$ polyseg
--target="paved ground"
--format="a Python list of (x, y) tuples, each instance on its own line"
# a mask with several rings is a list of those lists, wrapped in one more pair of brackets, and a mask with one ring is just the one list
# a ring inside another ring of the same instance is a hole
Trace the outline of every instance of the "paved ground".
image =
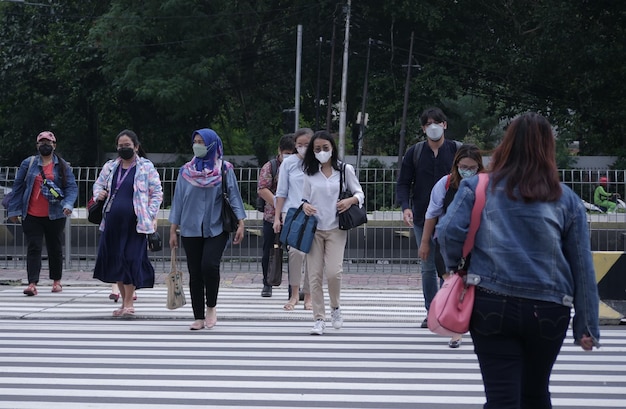
[[(367, 274), (343, 273), (342, 287), (347, 288), (390, 289), (398, 289), (421, 288), (421, 278), (417, 271), (413, 274)], [(261, 273), (239, 272), (222, 272), (222, 287), (256, 287), (261, 288), (263, 284)], [(106, 284), (92, 278), (93, 274), (91, 271), (64, 271), (62, 282), (64, 286), (106, 286)], [(27, 284), (27, 274), (25, 270), (6, 269), (0, 271), (0, 285), (16, 285)], [(47, 278), (48, 274), (47, 270), (42, 270), (40, 286), (49, 286), (51, 282)], [(157, 273), (155, 279), (156, 286), (164, 285), (166, 273)], [(283, 277), (283, 286), (286, 286), (287, 278), (286, 272)]]

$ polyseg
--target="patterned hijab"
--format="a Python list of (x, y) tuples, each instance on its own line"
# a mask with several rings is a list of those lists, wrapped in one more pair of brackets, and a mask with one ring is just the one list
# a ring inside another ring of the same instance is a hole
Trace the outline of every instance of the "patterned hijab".
[[(192, 144), (196, 134), (201, 136), (207, 148), (207, 154), (201, 158), (195, 157), (182, 167), (182, 176), (194, 186), (205, 187), (211, 187), (221, 182), (221, 171), (223, 151), (222, 141), (215, 131), (207, 128), (195, 130), (192, 134)], [(231, 163), (227, 163), (227, 167), (232, 167)]]

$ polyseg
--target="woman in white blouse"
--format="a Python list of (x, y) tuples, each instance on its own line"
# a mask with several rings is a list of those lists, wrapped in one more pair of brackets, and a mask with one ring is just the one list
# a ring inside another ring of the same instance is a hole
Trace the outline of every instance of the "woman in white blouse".
[(339, 229), (338, 214), (343, 212), (353, 205), (363, 206), (364, 194), (353, 167), (345, 163), (344, 189), (353, 192), (353, 196), (338, 201), (340, 190), (340, 174), (341, 164), (338, 160), (336, 143), (327, 131), (317, 131), (311, 139), (303, 161), (304, 178), (303, 191), (303, 211), (308, 215), (314, 215), (318, 220), (317, 230), (310, 250), (306, 257), (308, 268), (309, 280), (315, 324), (309, 333), (313, 335), (323, 335), (325, 328), (325, 307), (323, 287), (323, 274), (326, 273), (330, 301), (332, 325), (336, 329), (341, 329), (343, 322), (340, 306), (341, 279), (345, 246), (347, 237), (347, 231)]

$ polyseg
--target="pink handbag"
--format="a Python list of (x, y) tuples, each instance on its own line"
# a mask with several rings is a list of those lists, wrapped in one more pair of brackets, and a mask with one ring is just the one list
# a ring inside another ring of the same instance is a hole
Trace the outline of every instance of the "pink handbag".
[(475, 297), (475, 286), (466, 283), (467, 272), (463, 263), (473, 248), (475, 235), (479, 227), (481, 214), (485, 204), (485, 193), (489, 178), (487, 174), (478, 174), (479, 180), (476, 190), (476, 196), (471, 215), (469, 231), (463, 247), (463, 260), (459, 269), (447, 278), (431, 302), (428, 313), (427, 322), (429, 330), (437, 335), (450, 336), (463, 334), (469, 330), (469, 325)]

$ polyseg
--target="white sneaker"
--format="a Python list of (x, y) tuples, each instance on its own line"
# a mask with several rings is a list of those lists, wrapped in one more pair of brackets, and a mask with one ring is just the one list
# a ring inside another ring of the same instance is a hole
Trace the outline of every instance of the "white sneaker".
[(317, 319), (313, 327), (310, 332), (311, 335), (323, 335), (325, 328), (325, 321), (321, 319)]
[(341, 329), (343, 324), (343, 320), (341, 312), (339, 307), (335, 308), (337, 309), (332, 309), (331, 313), (332, 323), (333, 328), (337, 329)]

